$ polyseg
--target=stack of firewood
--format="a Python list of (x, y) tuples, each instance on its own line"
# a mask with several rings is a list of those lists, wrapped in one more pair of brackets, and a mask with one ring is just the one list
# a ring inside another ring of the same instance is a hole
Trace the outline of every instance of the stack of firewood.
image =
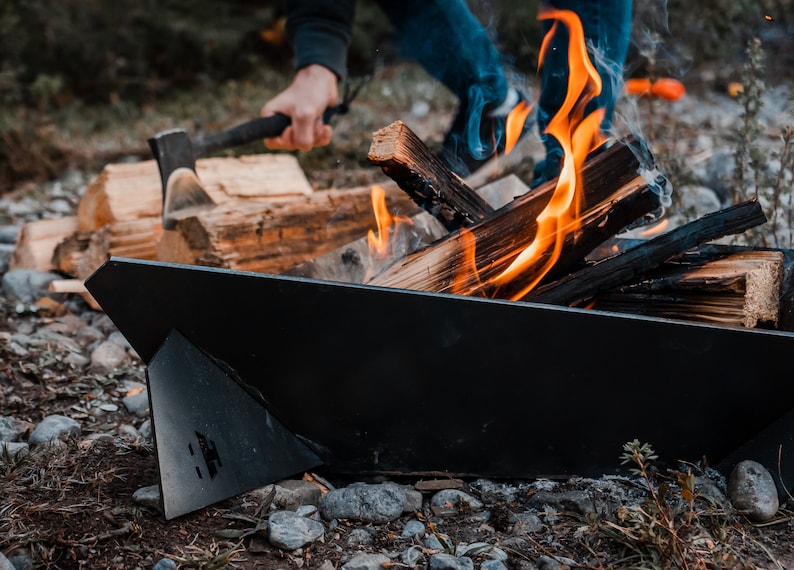
[[(155, 161), (109, 165), (88, 187), (75, 216), (30, 223), (21, 230), (11, 267), (58, 271), (77, 280), (84, 280), (110, 256), (153, 260), (437, 292), (491, 297), (592, 308), (745, 327), (787, 328), (790, 324), (790, 251), (716, 245), (710, 242), (766, 222), (759, 204), (752, 200), (708, 215), (659, 236), (636, 243), (618, 238), (624, 229), (659, 209), (659, 198), (643, 177), (629, 141), (617, 141), (584, 164), (582, 174), (584, 192), (578, 229), (566, 236), (559, 259), (536, 287), (526, 290), (531, 273), (495, 287), (493, 278), (503, 272), (535, 237), (538, 216), (555, 190), (554, 180), (531, 191), (513, 174), (476, 186), (450, 172), (406, 125), (398, 121), (374, 133), (368, 159), (391, 179), (383, 185), (387, 210), (412, 221), (407, 240), (389, 257), (372, 256), (366, 234), (376, 226), (370, 187), (313, 191), (294, 156), (269, 154), (237, 158), (210, 158), (197, 160), (197, 174), (217, 206), (178, 220), (174, 230), (162, 230), (162, 191)], [(474, 266), (477, 271), (462, 271), (463, 266)]]

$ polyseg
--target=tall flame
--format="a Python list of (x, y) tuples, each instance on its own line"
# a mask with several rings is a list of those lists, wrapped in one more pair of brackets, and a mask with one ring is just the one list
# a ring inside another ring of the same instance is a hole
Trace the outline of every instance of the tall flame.
[(522, 289), (511, 296), (513, 300), (519, 299), (536, 286), (558, 259), (566, 236), (580, 227), (580, 213), (582, 193), (581, 182), (581, 167), (590, 152), (605, 142), (606, 138), (600, 130), (605, 110), (601, 109), (585, 115), (585, 107), (592, 99), (601, 93), (602, 85), (601, 77), (588, 57), (582, 24), (573, 11), (551, 9), (540, 11), (539, 20), (556, 20), (542, 43), (540, 55), (541, 62), (560, 23), (567, 26), (569, 34), (568, 64), (569, 68), (568, 88), (563, 104), (548, 124), (545, 132), (557, 139), (563, 151), (562, 167), (555, 190), (549, 202), (537, 219), (537, 231), (533, 240), (502, 273), (492, 278), (492, 284), (498, 286), (505, 284), (524, 272), (532, 271), (532, 277)]
[(386, 204), (385, 195), (385, 191), (380, 185), (373, 185), (371, 189), (371, 200), (377, 228), (377, 232), (371, 229), (368, 232), (368, 243), (371, 257), (385, 259), (394, 254), (394, 242), (393, 236), (402, 224), (412, 224), (410, 218), (398, 216), (392, 216), (389, 212)]

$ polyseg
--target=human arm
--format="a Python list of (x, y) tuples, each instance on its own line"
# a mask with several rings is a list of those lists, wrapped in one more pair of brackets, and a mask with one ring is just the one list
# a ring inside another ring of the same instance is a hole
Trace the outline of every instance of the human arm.
[(355, 0), (286, 0), (287, 32), (295, 52), (295, 75), (290, 85), (262, 107), (260, 114), (266, 116), (279, 112), (291, 117), (291, 125), (278, 137), (265, 140), (266, 147), (275, 150), (308, 150), (314, 147), (330, 144), (332, 132), (331, 127), (323, 123), (322, 116), (326, 108), (337, 103), (338, 95), (337, 81), (345, 78), (348, 46), (350, 41), (355, 4)]

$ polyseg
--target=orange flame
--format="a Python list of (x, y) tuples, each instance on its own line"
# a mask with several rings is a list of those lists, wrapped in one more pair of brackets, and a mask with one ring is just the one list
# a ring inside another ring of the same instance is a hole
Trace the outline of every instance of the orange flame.
[(376, 220), (377, 232), (372, 229), (368, 230), (368, 243), (371, 257), (384, 259), (394, 254), (393, 247), (394, 241), (392, 238), (396, 233), (402, 224), (412, 224), (410, 218), (398, 216), (392, 216), (388, 210), (385, 199), (385, 191), (381, 186), (373, 185), (371, 189), (371, 196), (373, 211)]
[(505, 147), (504, 154), (508, 154), (515, 146), (519, 139), (527, 118), (532, 108), (528, 102), (521, 100), (510, 112), (507, 117), (505, 126), (506, 132)]
[(450, 291), (453, 294), (466, 294), (469, 288), (468, 285), (469, 276), (474, 275), (478, 284), (480, 284), (475, 258), (476, 248), (476, 239), (471, 231), (464, 228), (460, 228), (461, 246), (464, 256), (463, 261), (456, 271)]
[(588, 56), (581, 22), (573, 11), (552, 9), (540, 11), (539, 20), (555, 20), (541, 47), (540, 62), (549, 48), (550, 39), (556, 31), (561, 22), (568, 27), (570, 42), (568, 53), (569, 75), (566, 97), (561, 107), (549, 123), (545, 132), (555, 137), (563, 151), (562, 167), (555, 190), (547, 206), (537, 217), (538, 228), (534, 239), (503, 272), (491, 281), (498, 286), (507, 283), (520, 274), (532, 270), (532, 277), (520, 292), (513, 295), (512, 299), (517, 300), (533, 289), (559, 258), (565, 236), (579, 228), (582, 191), (581, 184), (581, 167), (590, 152), (605, 142), (606, 138), (599, 129), (604, 115), (602, 108), (585, 116), (585, 107), (590, 100), (600, 94), (602, 87), (601, 78)]

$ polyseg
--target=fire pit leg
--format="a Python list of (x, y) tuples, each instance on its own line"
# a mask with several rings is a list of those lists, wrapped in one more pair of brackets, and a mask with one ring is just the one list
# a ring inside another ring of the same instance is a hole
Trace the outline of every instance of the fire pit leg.
[(718, 463), (717, 469), (726, 476), (729, 476), (735, 466), (743, 460), (753, 460), (767, 468), (772, 475), (778, 489), (779, 497), (783, 500), (787, 498), (789, 492), (794, 486), (794, 408), (765, 428)]
[(225, 369), (180, 333), (173, 329), (147, 366), (148, 389), (164, 516), (170, 519), (320, 465), (322, 461), (300, 438), (290, 431), (268, 411), (262, 398), (236, 378), (233, 371)]

